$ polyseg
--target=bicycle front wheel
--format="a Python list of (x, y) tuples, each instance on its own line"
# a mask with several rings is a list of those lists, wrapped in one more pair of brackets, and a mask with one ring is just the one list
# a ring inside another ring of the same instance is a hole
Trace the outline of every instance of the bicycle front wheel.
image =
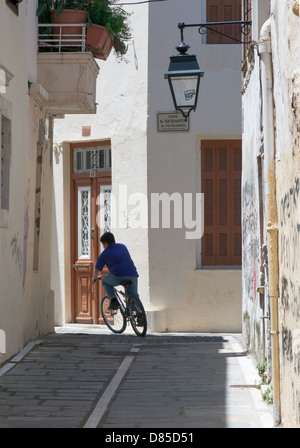
[(131, 297), (130, 299), (129, 297), (129, 308), (130, 320), (132, 327), (134, 331), (137, 335), (142, 337), (146, 335), (147, 329), (147, 317), (142, 303), (139, 299)]
[(113, 332), (118, 334), (123, 333), (126, 327), (126, 318), (123, 314), (120, 308), (119, 308), (115, 310), (108, 310), (108, 308), (110, 304), (110, 299), (106, 296), (102, 299), (101, 304), (101, 313), (105, 323), (109, 329)]

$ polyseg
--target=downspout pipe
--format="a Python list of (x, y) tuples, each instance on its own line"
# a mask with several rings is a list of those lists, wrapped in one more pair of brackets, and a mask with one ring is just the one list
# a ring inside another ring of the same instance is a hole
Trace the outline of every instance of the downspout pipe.
[(274, 426), (279, 425), (281, 421), (280, 398), (280, 375), (279, 352), (279, 336), (278, 313), (279, 287), (278, 239), (278, 217), (276, 195), (275, 149), (274, 118), (273, 81), (272, 59), (271, 38), (271, 19), (269, 18), (264, 24), (261, 29), (259, 44), (258, 46), (262, 64), (261, 66), (262, 86), (263, 116), (264, 158), (265, 190), (265, 201), (268, 256), (269, 292), (270, 302), (272, 369), (273, 399), (273, 418)]

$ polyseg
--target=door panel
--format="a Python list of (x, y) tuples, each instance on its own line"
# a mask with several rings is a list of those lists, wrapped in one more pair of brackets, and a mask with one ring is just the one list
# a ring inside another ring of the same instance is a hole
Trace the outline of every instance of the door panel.
[(95, 317), (93, 311), (93, 288), (92, 281), (95, 247), (94, 236), (92, 233), (92, 222), (94, 213), (93, 198), (93, 184), (92, 179), (82, 179), (78, 180), (74, 179), (74, 184), (76, 207), (75, 206), (76, 215), (74, 220), (76, 225), (75, 237), (73, 242), (74, 248), (75, 259), (73, 259), (74, 281), (74, 289), (76, 308), (76, 323), (95, 323)]
[[(97, 191), (98, 195), (96, 203), (97, 204), (97, 208), (96, 225), (98, 233), (97, 244), (97, 254), (100, 254), (102, 249), (100, 241), (100, 237), (103, 233), (107, 231), (111, 231), (111, 194), (112, 186), (107, 184), (103, 185), (103, 181), (101, 182), (98, 178), (97, 185)], [(95, 286), (97, 296), (99, 297), (97, 315), (99, 324), (105, 324), (105, 323), (101, 315), (101, 300), (104, 296), (105, 292), (101, 282), (97, 282)], [(108, 274), (109, 272), (108, 268), (104, 268), (103, 271), (104, 274)]]
[(93, 317), (92, 302), (92, 293), (91, 274), (93, 267), (93, 263), (88, 263), (86, 268), (84, 264), (77, 263), (75, 268), (76, 272), (76, 290), (77, 306), (77, 310), (76, 323), (94, 323)]
[[(103, 157), (99, 157), (99, 153), (108, 155), (107, 146), (102, 143), (102, 147), (94, 144), (80, 147), (73, 145), (71, 153), (72, 178), (71, 183), (71, 243), (72, 277), (71, 289), (72, 297), (72, 321), (78, 323), (97, 324), (102, 322), (100, 314), (100, 299), (105, 294), (101, 283), (92, 284), (92, 280), (95, 264), (101, 249), (100, 236), (107, 228), (109, 218), (111, 174), (103, 165)], [(105, 160), (109, 160), (109, 158), (105, 156)], [(101, 215), (103, 219), (98, 220)]]

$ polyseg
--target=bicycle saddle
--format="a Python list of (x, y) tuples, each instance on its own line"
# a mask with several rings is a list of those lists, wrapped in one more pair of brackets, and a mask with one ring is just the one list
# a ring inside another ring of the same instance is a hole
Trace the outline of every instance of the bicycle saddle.
[(128, 286), (132, 284), (132, 281), (130, 280), (126, 280), (120, 283), (122, 284), (120, 285), (124, 286)]

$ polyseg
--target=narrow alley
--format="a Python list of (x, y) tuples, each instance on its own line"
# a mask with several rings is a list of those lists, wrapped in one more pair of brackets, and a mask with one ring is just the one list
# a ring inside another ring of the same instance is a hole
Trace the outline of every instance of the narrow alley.
[[(128, 332), (118, 336), (104, 330), (85, 329), (85, 334), (73, 330), (60, 328), (54, 333), (29, 345), (0, 370), (0, 428), (103, 428), (102, 436), (116, 437), (117, 428), (130, 428), (135, 431), (144, 428), (151, 428), (152, 437), (165, 429), (179, 433), (178, 437), (186, 437), (187, 429), (200, 428), (272, 428), (272, 406), (265, 403), (260, 392), (255, 386), (260, 380), (250, 358), (243, 353), (239, 341), (239, 335), (215, 334), (150, 334), (143, 338), (139, 338)], [(187, 442), (194, 442), (192, 434)]]

